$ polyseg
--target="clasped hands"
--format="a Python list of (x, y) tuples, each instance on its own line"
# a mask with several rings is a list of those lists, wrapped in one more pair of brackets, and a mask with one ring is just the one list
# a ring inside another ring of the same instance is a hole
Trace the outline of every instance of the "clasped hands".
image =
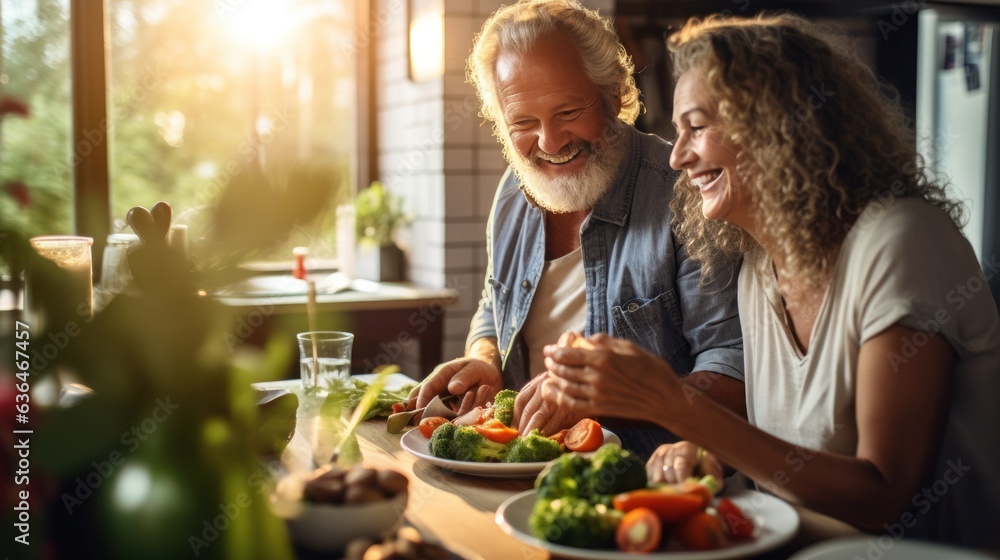
[[(684, 389), (669, 365), (631, 342), (601, 334), (585, 338), (578, 333), (568, 332), (562, 335), (557, 343), (544, 348), (546, 371), (538, 374), (520, 390), (515, 401), (513, 426), (526, 433), (536, 428), (549, 435), (571, 426), (582, 418), (613, 417), (655, 422), (678, 399), (686, 399)], [(409, 396), (417, 398), (417, 408), (425, 406), (433, 397), (443, 393), (463, 395), (458, 414), (489, 403), (503, 387), (501, 372), (496, 365), (477, 358), (463, 357), (440, 365), (423, 384)], [(723, 470), (717, 459), (688, 441), (659, 447), (647, 463), (647, 473), (651, 482), (680, 482), (696, 474), (712, 474), (721, 480)]]

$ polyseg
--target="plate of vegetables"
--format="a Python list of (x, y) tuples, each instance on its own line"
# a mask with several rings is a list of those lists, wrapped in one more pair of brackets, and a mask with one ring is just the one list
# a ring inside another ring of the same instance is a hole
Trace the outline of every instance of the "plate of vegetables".
[[(567, 454), (552, 462), (538, 477), (535, 489), (513, 496), (499, 507), (495, 519), (504, 532), (525, 543), (560, 557), (621, 560), (634, 559), (637, 554), (664, 560), (715, 560), (753, 555), (777, 548), (792, 538), (799, 527), (798, 515), (789, 504), (773, 496), (750, 490), (742, 490), (724, 498), (714, 496), (719, 486), (713, 477), (693, 479), (681, 484), (647, 486), (644, 471), (640, 472), (632, 455), (616, 446), (606, 446), (589, 458), (574, 454)], [(607, 473), (623, 473), (612, 477)]]
[(620, 438), (591, 419), (583, 419), (571, 428), (549, 437), (536, 430), (524, 435), (510, 427), (515, 391), (505, 390), (498, 393), (491, 406), (474, 410), (468, 414), (450, 420), (440, 416), (431, 416), (422, 419), (417, 429), (409, 430), (400, 440), (401, 446), (414, 456), (442, 468), (463, 474), (500, 478), (528, 478), (537, 476), (549, 462), (569, 451), (590, 452), (608, 444), (620, 444)]

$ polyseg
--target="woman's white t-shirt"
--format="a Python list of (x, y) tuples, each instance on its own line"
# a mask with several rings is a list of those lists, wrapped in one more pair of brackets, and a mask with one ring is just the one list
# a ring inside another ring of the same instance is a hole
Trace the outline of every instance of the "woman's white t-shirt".
[[(739, 279), (739, 308), (743, 331), (749, 421), (763, 430), (802, 447), (855, 456), (858, 438), (855, 414), (855, 391), (859, 352), (863, 343), (896, 323), (918, 330), (902, 346), (900, 354), (887, 355), (890, 366), (898, 367), (932, 336), (944, 336), (956, 353), (950, 411), (936, 466), (912, 501), (912, 509), (884, 529), (891, 538), (927, 538), (980, 546), (1000, 547), (1000, 329), (997, 309), (985, 277), (1000, 271), (981, 269), (969, 244), (945, 212), (919, 199), (899, 199), (871, 202), (845, 237), (833, 275), (816, 319), (807, 354), (802, 355), (791, 334), (768, 257), (761, 252), (746, 256)], [(789, 460), (789, 477), (802, 465), (800, 455)]]

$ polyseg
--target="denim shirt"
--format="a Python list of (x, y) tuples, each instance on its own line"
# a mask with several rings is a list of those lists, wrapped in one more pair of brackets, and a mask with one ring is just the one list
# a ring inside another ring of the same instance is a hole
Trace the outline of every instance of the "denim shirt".
[[(629, 126), (626, 136), (627, 148), (613, 188), (597, 203), (581, 226), (581, 242), (586, 288), (586, 335), (602, 332), (630, 340), (668, 361), (680, 376), (696, 371), (710, 371), (743, 380), (743, 352), (734, 267), (732, 277), (700, 288), (700, 268), (676, 241), (669, 225), (672, 214), (669, 207), (676, 175), (668, 166), (670, 146), (657, 136), (644, 134)], [(545, 262), (545, 212), (528, 199), (515, 175), (508, 168), (496, 194), (487, 226), (488, 265), (482, 297), (471, 325), (467, 346), (479, 338), (497, 337), (505, 386), (519, 390), (536, 372), (527, 372), (528, 355), (521, 331)], [(553, 333), (554, 340), (562, 333)]]

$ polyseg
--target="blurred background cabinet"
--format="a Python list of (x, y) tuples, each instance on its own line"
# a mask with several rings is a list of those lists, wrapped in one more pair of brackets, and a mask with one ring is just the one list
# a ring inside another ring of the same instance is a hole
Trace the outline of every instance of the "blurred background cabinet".
[(671, 121), (673, 79), (664, 39), (691, 17), (717, 13), (751, 16), (764, 12), (789, 11), (830, 27), (830, 31), (848, 41), (885, 84), (895, 89), (904, 108), (913, 119), (921, 152), (932, 169), (950, 178), (953, 196), (963, 199), (968, 207), (968, 223), (964, 230), (983, 267), (993, 298), (1000, 303), (1000, 1), (957, 2), (879, 1), (672, 0), (617, 0), (615, 7), (616, 27), (636, 64), (637, 80), (647, 111), (636, 121), (639, 129), (669, 138), (675, 136)]

